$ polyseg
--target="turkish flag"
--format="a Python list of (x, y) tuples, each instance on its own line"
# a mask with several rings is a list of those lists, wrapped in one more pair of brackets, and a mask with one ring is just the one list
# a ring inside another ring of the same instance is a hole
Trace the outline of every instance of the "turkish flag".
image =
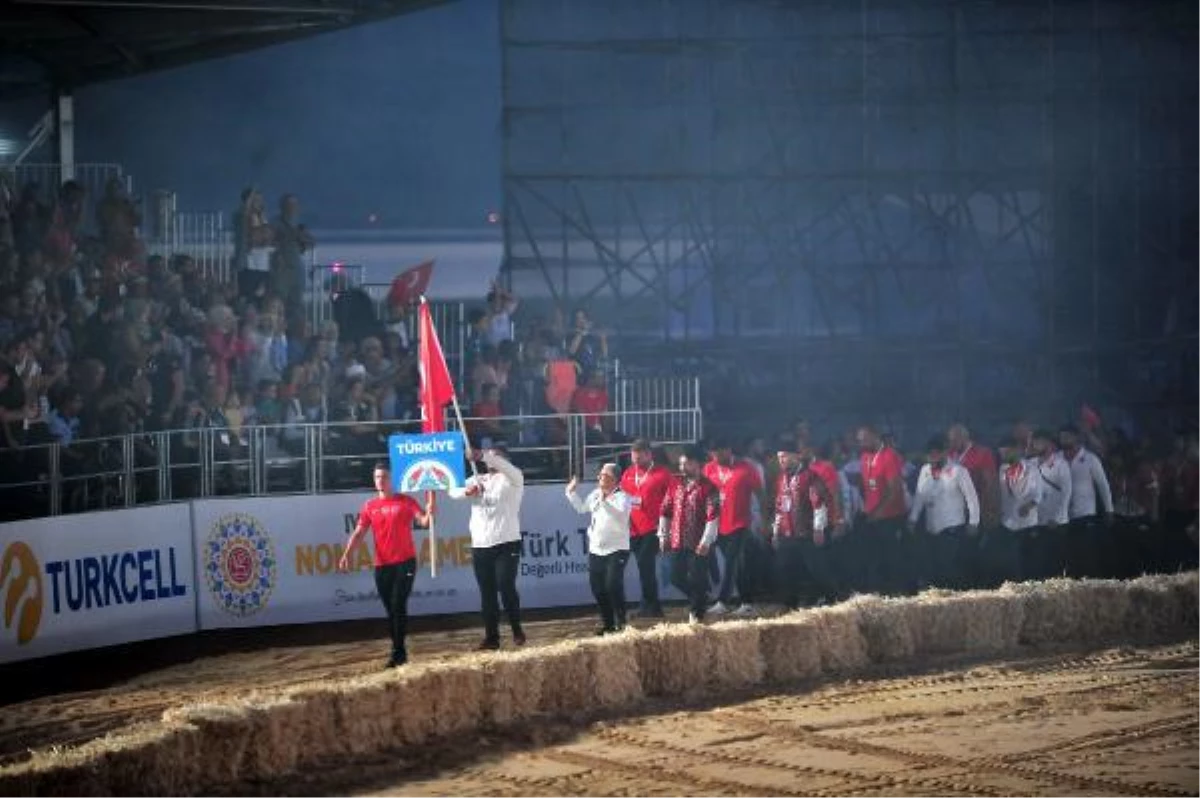
[(389, 304), (393, 306), (399, 306), (411, 304), (419, 300), (426, 291), (431, 280), (435, 260), (429, 259), (397, 275), (392, 282), (388, 297)]
[(444, 407), (454, 400), (455, 394), (452, 381), (431, 315), (428, 303), (422, 302), (419, 308), (418, 331), (418, 363), (420, 375), (419, 400), (423, 422), (423, 433), (446, 431)]
[(1100, 426), (1102, 422), (1098, 413), (1088, 405), (1084, 404), (1081, 408), (1080, 413), (1080, 417), (1084, 427), (1090, 430), (1094, 430)]

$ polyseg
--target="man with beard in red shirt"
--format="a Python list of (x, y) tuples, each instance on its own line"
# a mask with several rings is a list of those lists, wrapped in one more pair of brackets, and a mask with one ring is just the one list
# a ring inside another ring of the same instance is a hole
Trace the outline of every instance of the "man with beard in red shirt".
[[(817, 530), (814, 524), (819, 508), (829, 509), (833, 500), (821, 476), (810, 467), (810, 459), (795, 451), (780, 450), (777, 454), (780, 470), (777, 480), (772, 537), (776, 551), (777, 586), (788, 610), (798, 609), (800, 603), (801, 583), (807, 579), (810, 583), (815, 598), (831, 596), (834, 591), (826, 530)], [(806, 443), (800, 443), (802, 449), (810, 446)]]
[(702, 473), (703, 459), (697, 450), (690, 448), (679, 460), (680, 479), (673, 483), (664, 500), (659, 523), (658, 536), (661, 548), (670, 558), (670, 576), (672, 585), (687, 596), (689, 604), (689, 623), (696, 624), (702, 622), (706, 613), (709, 581), (708, 565), (711, 549), (718, 536), (720, 505), (719, 490)]
[(399, 667), (406, 663), (407, 602), (415, 579), (417, 561), (412, 531), (413, 522), (427, 528), (434, 509), (434, 498), (431, 492), (425, 510), (411, 497), (394, 492), (389, 464), (380, 460), (375, 466), (373, 476), (377, 496), (367, 501), (360, 511), (357, 524), (347, 543), (337, 568), (344, 572), (349, 570), (352, 553), (369, 529), (373, 532), (375, 576), (377, 591), (387, 613), (392, 649), (385, 668)]
[(640, 618), (663, 618), (659, 595), (656, 561), (659, 550), (658, 526), (664, 500), (675, 479), (669, 468), (655, 463), (652, 447), (646, 439), (639, 438), (631, 443), (631, 466), (622, 473), (621, 490), (630, 498), (632, 507), (630, 518), (630, 547), (637, 566), (641, 588)]
[(904, 563), (897, 561), (904, 555), (900, 542), (905, 528), (907, 511), (903, 478), (904, 460), (895, 449), (885, 444), (876, 428), (865, 424), (857, 432), (857, 441), (861, 452), (860, 456), (863, 502), (863, 522), (857, 534), (858, 540), (856, 547), (863, 570), (860, 583), (868, 590), (884, 594), (896, 591), (900, 588), (905, 570)]
[(1004, 576), (994, 564), (1006, 561), (1006, 544), (1013, 538), (1001, 528), (998, 462), (991, 450), (974, 442), (968, 429), (964, 424), (956, 423), (948, 429), (946, 437), (949, 446), (948, 461), (964, 468), (970, 477), (978, 499), (980, 515), (979, 535), (962, 539), (959, 562), (964, 571), (960, 576), (964, 585), (971, 587), (998, 587)]
[(721, 510), (717, 546), (724, 560), (724, 571), (721, 577), (717, 601), (709, 610), (710, 614), (717, 616), (729, 613), (732, 609), (734, 588), (736, 587), (741, 604), (733, 613), (741, 617), (753, 616), (754, 586), (751, 582), (746, 564), (746, 550), (753, 543), (747, 539), (753, 534), (752, 506), (755, 500), (762, 500), (763, 485), (756, 469), (749, 463), (742, 460), (735, 460), (731, 446), (722, 440), (712, 443), (710, 451), (711, 459), (704, 466), (703, 473), (720, 491)]

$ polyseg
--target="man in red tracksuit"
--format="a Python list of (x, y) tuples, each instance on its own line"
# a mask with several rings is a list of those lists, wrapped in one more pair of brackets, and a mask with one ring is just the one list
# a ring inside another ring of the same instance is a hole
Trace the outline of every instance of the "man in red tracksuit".
[(782, 450), (776, 453), (781, 471), (777, 479), (775, 510), (772, 535), (776, 551), (777, 586), (787, 609), (797, 609), (800, 603), (801, 585), (806, 577), (812, 584), (814, 594), (819, 597), (832, 594), (826, 531), (814, 528), (814, 519), (818, 507), (828, 508), (833, 500), (822, 479), (797, 451)]
[(637, 565), (641, 589), (640, 617), (663, 618), (655, 560), (659, 552), (658, 525), (664, 500), (675, 479), (670, 469), (654, 462), (652, 447), (646, 439), (636, 439), (631, 445), (631, 467), (623, 471), (620, 488), (631, 500), (632, 508), (630, 518), (630, 549)]
[[(753, 535), (752, 507), (755, 500), (762, 501), (763, 485), (756, 469), (750, 463), (735, 458), (731, 447), (727, 442), (720, 441), (713, 444), (710, 451), (711, 459), (704, 465), (703, 474), (719, 489), (721, 496), (721, 512), (717, 545), (726, 565), (721, 578), (717, 601), (708, 611), (713, 615), (723, 615), (730, 612), (741, 617), (751, 617), (754, 613), (755, 586), (746, 565), (747, 548), (754, 543), (748, 539)], [(739, 596), (740, 606), (735, 609), (732, 605), (735, 587)]]
[(413, 523), (428, 527), (434, 507), (433, 493), (429, 494), (428, 507), (423, 509), (412, 497), (394, 492), (389, 464), (381, 460), (374, 468), (373, 477), (377, 495), (364, 504), (359, 514), (357, 524), (347, 543), (338, 565), (340, 571), (349, 571), (352, 553), (369, 529), (373, 532), (375, 576), (377, 591), (386, 611), (392, 644), (392, 650), (385, 667), (390, 669), (406, 663), (407, 602), (415, 579), (417, 560), (412, 531)]
[(906, 527), (907, 510), (903, 477), (904, 460), (895, 449), (887, 445), (873, 426), (865, 425), (857, 431), (857, 439), (861, 452), (860, 456), (863, 502), (863, 521), (856, 533), (857, 541), (854, 547), (863, 569), (862, 579), (856, 580), (869, 590), (884, 594), (900, 591), (904, 578), (904, 563), (896, 561), (902, 556), (901, 538)]
[(680, 475), (667, 494), (661, 510), (658, 533), (660, 545), (670, 558), (670, 583), (687, 596), (690, 610), (689, 623), (700, 623), (706, 614), (709, 582), (709, 558), (718, 534), (720, 505), (719, 490), (702, 473), (703, 460), (698, 451), (690, 450), (679, 461)]

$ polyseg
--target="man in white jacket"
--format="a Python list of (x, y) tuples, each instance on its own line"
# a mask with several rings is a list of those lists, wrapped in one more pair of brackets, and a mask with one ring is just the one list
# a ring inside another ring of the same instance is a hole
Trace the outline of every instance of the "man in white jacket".
[(1040, 529), (1036, 571), (1038, 578), (1047, 578), (1062, 574), (1066, 561), (1066, 526), (1069, 521), (1069, 509), (1073, 489), (1070, 466), (1058, 450), (1056, 434), (1046, 429), (1038, 429), (1033, 433), (1032, 444), (1035, 457), (1029, 462), (1041, 482), (1042, 495), (1037, 508), (1038, 525)]
[(467, 457), (486, 466), (486, 471), (467, 479), (465, 488), (449, 490), (448, 494), (451, 499), (466, 499), (472, 503), (469, 523), (474, 571), (480, 591), (485, 634), (479, 650), (497, 650), (500, 645), (499, 621), (501, 601), (508, 617), (515, 645), (523, 646), (527, 640), (520, 619), (520, 601), (516, 586), (522, 548), (520, 513), (524, 484), (524, 474), (509, 461), (504, 446), (498, 444), (483, 452), (468, 450)]
[(1001, 536), (1005, 537), (1004, 545), (995, 549), (1004, 555), (1001, 570), (1007, 579), (1026, 580), (1040, 578), (1038, 567), (1040, 560), (1039, 549), (1043, 532), (1038, 524), (1038, 508), (1043, 492), (1043, 480), (1036, 470), (1034, 461), (1025, 459), (1026, 443), (1015, 438), (1007, 438), (999, 447), (1002, 463), (999, 468), (999, 485), (1001, 508)]
[(577, 494), (578, 478), (572, 478), (566, 487), (566, 497), (573, 508), (580, 514), (590, 514), (591, 518), (587, 532), (589, 556), (589, 583), (597, 603), (603, 624), (597, 634), (604, 635), (622, 631), (626, 625), (626, 603), (624, 585), (624, 575), (630, 552), (630, 536), (629, 523), (632, 506), (629, 497), (619, 488), (619, 469), (614, 463), (605, 463), (598, 474), (598, 487), (581, 500)]
[(968, 536), (977, 535), (980, 518), (978, 497), (969, 474), (965, 468), (948, 460), (945, 436), (937, 435), (927, 445), (928, 461), (921, 469), (909, 516), (909, 526), (914, 529), (923, 512), (925, 519), (925, 527), (929, 536), (920, 548), (926, 549), (929, 555), (925, 560), (928, 568), (922, 581), (944, 587), (957, 587), (962, 585), (963, 574), (959, 573), (959, 549)]
[(1104, 575), (1102, 566), (1109, 558), (1109, 551), (1114, 545), (1112, 538), (1113, 520), (1113, 501), (1110, 485), (1104, 468), (1098, 456), (1083, 446), (1079, 429), (1073, 425), (1064, 425), (1059, 432), (1060, 445), (1071, 475), (1071, 494), (1068, 510), (1070, 518), (1067, 540), (1067, 574), (1076, 577), (1099, 577)]

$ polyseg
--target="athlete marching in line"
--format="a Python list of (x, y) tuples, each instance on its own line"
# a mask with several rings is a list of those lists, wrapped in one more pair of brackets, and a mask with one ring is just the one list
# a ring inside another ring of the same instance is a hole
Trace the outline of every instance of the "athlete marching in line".
[(374, 568), (377, 591), (387, 613), (392, 649), (384, 668), (398, 667), (406, 663), (407, 602), (416, 576), (417, 559), (412, 530), (414, 522), (423, 527), (428, 527), (435, 509), (433, 493), (429, 492), (427, 506), (423, 509), (412, 497), (394, 492), (389, 464), (381, 461), (374, 466), (373, 478), (377, 496), (367, 501), (360, 511), (357, 523), (337, 567), (344, 572), (350, 570), (351, 556), (370, 528), (374, 539)]

